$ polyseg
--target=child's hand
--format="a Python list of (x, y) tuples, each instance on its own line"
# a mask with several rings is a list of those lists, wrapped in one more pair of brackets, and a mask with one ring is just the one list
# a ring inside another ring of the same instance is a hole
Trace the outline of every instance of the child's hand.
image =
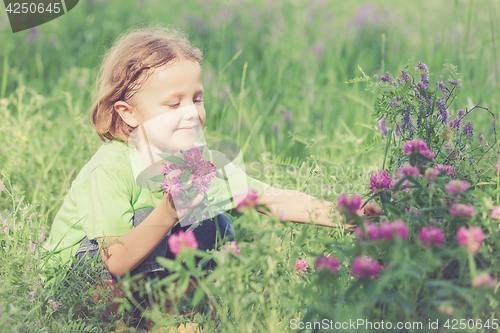
[[(182, 201), (180, 198), (174, 197), (164, 194), (162, 200), (161, 204), (163, 204), (167, 209), (167, 214), (176, 218), (179, 219), (186, 215), (190, 212), (192, 208), (197, 206), (203, 201), (204, 197), (204, 193), (199, 193), (192, 201), (187, 203)], [(187, 183), (191, 183), (195, 175), (191, 175)]]
[[(356, 212), (357, 215), (362, 217), (379, 216), (381, 215), (381, 209), (379, 205), (374, 201), (371, 201), (367, 204), (361, 209)], [(362, 200), (361, 205), (362, 206), (365, 202), (367, 200)]]

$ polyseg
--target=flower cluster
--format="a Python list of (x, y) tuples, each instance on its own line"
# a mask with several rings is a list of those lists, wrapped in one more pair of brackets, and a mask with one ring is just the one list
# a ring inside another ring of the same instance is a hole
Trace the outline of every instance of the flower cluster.
[(378, 170), (377, 172), (373, 173), (370, 177), (370, 187), (373, 192), (377, 192), (379, 190), (385, 189), (392, 188), (391, 178), (389, 174), (386, 170), (382, 170), (382, 171)]
[(329, 257), (323, 255), (317, 259), (315, 265), (316, 270), (320, 270), (324, 269), (328, 270), (333, 274), (334, 274), (338, 273), (338, 269), (340, 265), (340, 261), (333, 255)]
[(471, 217), (473, 213), (474, 207), (470, 205), (461, 204), (457, 204), (452, 207), (449, 211), (450, 215), (454, 217)]
[[(367, 222), (364, 222), (364, 226), (369, 239), (372, 241), (374, 241), (378, 240), (380, 235), (380, 231), (378, 227), (374, 224), (371, 224)], [(357, 236), (357, 241), (364, 241), (366, 240), (362, 229), (363, 228), (357, 227), (354, 230), (354, 232)]]
[(192, 231), (185, 232), (181, 230), (178, 234), (172, 234), (168, 239), (168, 245), (171, 252), (176, 256), (185, 248), (198, 249), (198, 243), (194, 234)]
[(2, 226), (0, 231), (4, 234), (7, 234), (8, 228), (7, 220), (6, 216), (4, 220), (3, 214), (3, 213), (0, 212), (0, 220), (2, 220), (3, 218), (3, 221)]
[(361, 280), (365, 280), (373, 276), (377, 276), (382, 267), (382, 266), (378, 264), (377, 260), (376, 260), (369, 256), (363, 255), (355, 258), (351, 269), (352, 274), (357, 277)]
[(479, 287), (484, 285), (490, 287), (495, 288), (498, 283), (498, 279), (493, 279), (488, 273), (484, 272), (480, 274), (473, 280), (472, 285), (475, 287)]
[(297, 258), (296, 264), (295, 266), (295, 270), (302, 273), (305, 273), (308, 267), (308, 265), (306, 261)]
[(459, 245), (467, 248), (468, 253), (476, 253), (480, 248), (482, 242), (484, 238), (484, 233), (480, 227), (475, 226), (468, 229), (464, 227), (460, 227), (457, 232), (457, 240)]
[(456, 180), (452, 180), (452, 181), (445, 185), (445, 189), (446, 193), (457, 195), (463, 192), (469, 188), (469, 183), (467, 182)]
[(418, 139), (413, 139), (415, 140), (410, 140), (405, 142), (403, 152), (407, 155), (415, 154), (417, 153), (422, 155), (428, 158), (434, 158), (434, 154), (428, 147), (424, 140)]
[(340, 212), (344, 213), (349, 216), (349, 220), (352, 220), (361, 206), (361, 197), (357, 195), (353, 195), (349, 198), (346, 193), (341, 193), (337, 199), (338, 201), (337, 208)]
[(387, 222), (382, 222), (380, 228), (381, 233), (382, 237), (385, 241), (389, 241), (393, 240), (394, 237), (398, 237), (401, 239), (407, 239), (409, 235), (409, 233), (406, 224), (402, 221), (398, 220), (389, 223)]
[(256, 190), (252, 188), (251, 188), (248, 193), (249, 194), (244, 194), (238, 195), (234, 197), (234, 201), (236, 202), (237, 206), (236, 208), (239, 213), (243, 213), (243, 207), (248, 207), (246, 208), (251, 209), (257, 206), (258, 194)]
[(33, 288), (31, 292), (29, 292), (29, 296), (30, 294), (31, 296), (30, 302), (33, 302), (36, 294), (38, 293), (38, 289), (41, 282), (39, 281), (37, 281), (33, 286)]
[(224, 244), (224, 250), (227, 251), (232, 252), (237, 255), (241, 254), (240, 253), (240, 245), (237, 245), (235, 241), (231, 241), (229, 245)]
[(59, 308), (59, 304), (55, 301), (51, 299), (48, 300), (49, 308), (53, 310), (53, 311), (57, 311)]
[[(189, 174), (194, 176), (193, 180), (194, 186), (199, 194), (207, 191), (210, 185), (210, 182), (216, 177), (216, 167), (209, 161), (204, 161), (202, 157), (203, 147), (194, 147), (185, 151), (185, 153), (178, 152), (173, 156), (183, 159), (185, 165), (180, 165), (173, 163), (165, 164), (161, 174), (166, 176), (162, 186), (165, 193), (170, 196), (177, 196), (189, 188), (181, 178), (184, 173), (189, 169)], [(175, 172), (176, 176), (168, 176)]]
[(445, 239), (444, 234), (441, 230), (432, 226), (428, 226), (430, 227), (422, 227), (419, 237), (421, 243), (424, 248), (426, 248), (432, 245), (437, 245), (441, 244), (444, 240)]

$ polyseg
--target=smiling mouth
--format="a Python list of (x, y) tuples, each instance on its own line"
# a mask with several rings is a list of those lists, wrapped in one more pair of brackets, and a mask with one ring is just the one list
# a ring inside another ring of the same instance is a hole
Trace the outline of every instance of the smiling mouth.
[(196, 125), (191, 127), (178, 128), (174, 131), (181, 130), (188, 130), (195, 129), (197, 126)]

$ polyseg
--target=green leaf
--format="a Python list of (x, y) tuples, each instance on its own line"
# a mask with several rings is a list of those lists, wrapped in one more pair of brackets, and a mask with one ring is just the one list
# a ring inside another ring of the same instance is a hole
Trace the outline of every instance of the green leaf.
[(166, 268), (170, 271), (178, 271), (180, 267), (179, 263), (174, 260), (162, 257), (157, 257), (156, 259), (158, 263), (162, 266)]
[(199, 207), (195, 207), (193, 211), (193, 212), (195, 216), (199, 222), (203, 220), (201, 213), (201, 211)]
[(418, 187), (421, 188), (422, 188), (422, 186), (415, 178), (411, 177), (404, 177), (407, 179)]
[(414, 155), (419, 159), (423, 161), (433, 163), (433, 160), (419, 153), (414, 153), (416, 154), (412, 154)]
[(389, 192), (382, 192), (381, 194), (380, 192), (380, 197), (381, 201), (383, 204), (387, 204), (390, 203), (391, 197), (391, 193)]
[(417, 158), (416, 154), (411, 154), (409, 160), (410, 165), (415, 166), (416, 166), (417, 162)]
[(157, 175), (155, 176), (150, 178), (150, 181), (159, 183), (163, 183), (164, 179), (165, 181), (165, 176), (163, 175)]
[(393, 191), (399, 191), (401, 187), (401, 186), (406, 179), (407, 181), (407, 177), (404, 177), (398, 181), (394, 186), (393, 184)]
[(184, 186), (185, 186), (185, 184), (189, 179), (190, 175), (191, 177), (191, 171), (189, 169), (185, 169), (183, 173), (180, 178)]
[(378, 196), (378, 193), (373, 195), (369, 198), (368, 198), (362, 206), (361, 209), (365, 207), (366, 205), (367, 204), (376, 197)]
[(166, 161), (179, 166), (185, 166), (186, 164), (186, 163), (182, 158), (169, 154), (158, 154), (158, 156), (159, 156)]
[(178, 297), (184, 295), (189, 285), (189, 281), (190, 279), (189, 274), (182, 274), (182, 275), (177, 284), (176, 293)]
[(198, 286), (195, 291), (192, 301), (192, 306), (195, 307), (196, 307), (205, 296), (205, 293), (203, 289), (199, 286)]

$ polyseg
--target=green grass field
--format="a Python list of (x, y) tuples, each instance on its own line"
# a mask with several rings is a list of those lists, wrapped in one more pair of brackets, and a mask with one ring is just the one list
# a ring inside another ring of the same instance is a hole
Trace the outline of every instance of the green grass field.
[[(406, 64), (413, 68), (420, 61), (429, 66), (431, 87), (438, 81), (445, 61), (456, 65), (460, 74), (462, 90), (450, 109), (470, 108), (477, 104), (490, 109), (499, 119), (500, 79), (500, 3), (493, 0), (467, 1), (321, 1), (216, 1), (200, 0), (144, 1), (86, 0), (62, 17), (34, 29), (12, 34), (5, 11), (0, 14), (0, 157), (0, 179), (5, 182), (0, 198), (0, 212), (8, 218), (9, 234), (0, 234), (0, 308), (0, 332), (28, 332), (39, 330), (45, 332), (108, 331), (112, 324), (101, 321), (104, 305), (82, 306), (81, 299), (92, 297), (94, 289), (78, 283), (60, 290), (54, 287), (32, 302), (30, 292), (38, 278), (39, 254), (29, 250), (31, 238), (39, 245), (41, 231), (48, 231), (75, 177), (102, 143), (88, 122), (88, 111), (93, 102), (91, 95), (101, 57), (114, 39), (126, 29), (139, 25), (162, 24), (185, 32), (193, 44), (204, 51), (203, 75), (207, 116), (204, 131), (208, 142), (229, 141), (240, 145), (250, 175), (273, 186), (287, 186), (333, 202), (342, 191), (368, 195), (369, 173), (382, 166), (386, 142), (372, 114), (376, 96), (367, 91), (365, 83), (346, 84), (348, 80), (362, 75), (358, 66), (369, 76), (395, 73)], [(304, 318), (310, 299), (298, 292), (315, 281), (314, 273), (295, 278), (285, 262), (298, 256), (310, 259), (326, 248), (331, 250), (350, 237), (330, 228), (276, 222), (261, 215), (240, 217), (234, 221), (243, 254), (252, 254), (249, 258), (227, 263), (228, 272), (215, 274), (211, 300), (222, 318), (215, 322), (208, 311), (200, 316), (206, 332), (282, 332), (292, 319)], [(376, 318), (379, 308), (370, 309), (370, 298), (336, 299), (340, 304), (326, 313), (332, 318)], [(477, 109), (467, 118), (474, 121), (474, 141), (482, 134), (490, 144), (494, 141), (490, 115)], [(454, 318), (464, 318), (471, 310), (465, 303), (462, 309), (456, 305)], [(60, 307), (58, 311), (48, 310), (49, 299), (58, 300)], [(346, 275), (333, 289), (349, 284), (350, 276)], [(162, 315), (153, 309), (146, 315), (157, 320)], [(283, 118), (284, 110), (291, 111), (292, 117), (288, 123)], [(311, 176), (308, 167), (327, 171)], [(199, 309), (205, 309), (209, 296), (205, 296)], [(406, 311), (407, 320), (415, 314), (410, 307)], [(83, 296), (70, 296), (77, 290), (83, 290)], [(491, 315), (474, 313), (478, 319)], [(326, 295), (321, 304), (331, 302)], [(295, 172), (282, 171), (286, 167)]]

